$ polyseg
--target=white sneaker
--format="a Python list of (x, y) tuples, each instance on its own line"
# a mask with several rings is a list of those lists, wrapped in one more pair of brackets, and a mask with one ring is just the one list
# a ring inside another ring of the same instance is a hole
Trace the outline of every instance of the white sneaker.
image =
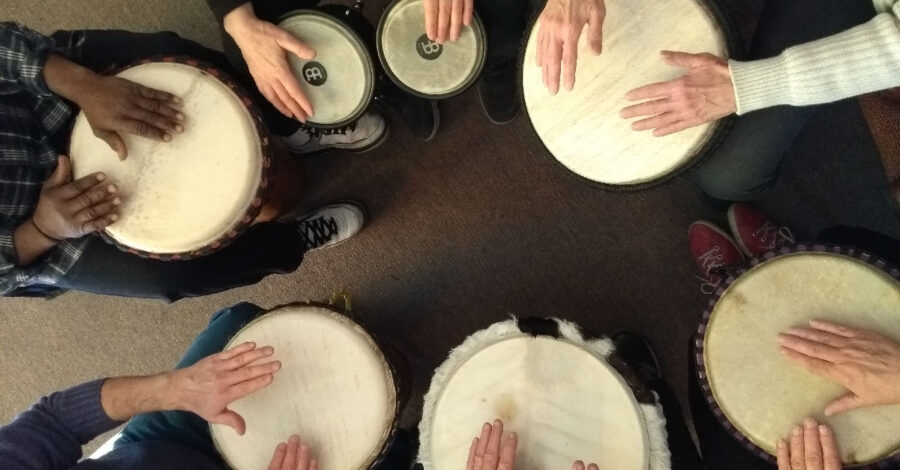
[(298, 232), (308, 251), (334, 246), (345, 241), (360, 232), (365, 223), (366, 218), (363, 206), (355, 202), (344, 202), (342, 203), (325, 206), (311, 213), (305, 214), (296, 218), (298, 225)]
[(346, 150), (356, 153), (366, 152), (379, 146), (386, 139), (388, 126), (384, 118), (376, 113), (368, 112), (355, 122), (343, 128), (337, 129), (322, 129), (303, 126), (290, 136), (281, 138), (291, 152), (300, 155), (310, 155), (331, 150)]

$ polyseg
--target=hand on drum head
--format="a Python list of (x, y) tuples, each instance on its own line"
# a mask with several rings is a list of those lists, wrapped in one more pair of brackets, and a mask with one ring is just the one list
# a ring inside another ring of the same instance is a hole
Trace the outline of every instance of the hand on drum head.
[(458, 40), (463, 25), (468, 26), (472, 24), (473, 16), (474, 0), (424, 0), (425, 22), (426, 32), (429, 39), (438, 43), (442, 44), (447, 40), (454, 41)]
[(77, 101), (92, 128), (94, 135), (103, 140), (124, 160), (127, 156), (127, 146), (119, 133), (127, 133), (162, 141), (170, 141), (174, 134), (183, 132), (183, 123), (184, 115), (176, 107), (180, 102), (179, 98), (169, 93), (146, 87), (122, 78), (110, 76), (99, 78), (78, 95)]
[(850, 391), (826, 406), (824, 415), (828, 416), (862, 407), (900, 403), (900, 343), (876, 333), (857, 329), (819, 320), (812, 320), (809, 328), (792, 328), (780, 336), (781, 352), (813, 373), (840, 384)]
[(574, 86), (578, 53), (578, 44), (585, 26), (588, 25), (588, 42), (593, 52), (598, 55), (602, 52), (603, 27), (606, 11), (604, 0), (549, 0), (539, 18), (539, 27), (537, 41), (537, 66), (542, 67), (544, 85), (554, 94), (558, 93), (561, 79), (564, 87), (568, 90), (572, 90)]
[(842, 470), (842, 465), (834, 435), (831, 429), (825, 425), (820, 425), (811, 419), (805, 419), (803, 426), (796, 426), (792, 429), (789, 444), (780, 438), (777, 444), (777, 460), (778, 470)]
[(281, 367), (280, 361), (261, 361), (272, 356), (275, 351), (270, 347), (258, 347), (253, 343), (244, 343), (230, 350), (210, 356), (189, 367), (169, 372), (172, 409), (191, 411), (210, 422), (230, 426), (242, 436), (246, 429), (246, 423), (240, 415), (228, 408), (231, 403), (255, 392), (271, 384), (275, 374)]
[(677, 79), (649, 85), (630, 91), (625, 97), (630, 101), (647, 101), (624, 108), (621, 112), (621, 117), (625, 119), (644, 117), (630, 126), (636, 131), (653, 130), (653, 136), (665, 136), (692, 127), (711, 122), (736, 112), (736, 102), (734, 89), (729, 67), (726, 61), (711, 54), (691, 54), (679, 52), (663, 51), (662, 56), (664, 61), (670, 65), (686, 69), (685, 74)]
[(314, 108), (303, 92), (288, 62), (287, 54), (293, 54), (301, 59), (312, 60), (316, 54), (314, 50), (286, 31), (271, 23), (259, 20), (252, 11), (252, 4), (248, 2), (225, 16), (225, 29), (232, 37), (240, 49), (250, 72), (259, 90), (272, 105), (285, 115), (305, 123), (314, 113)]
[(302, 441), (298, 435), (292, 435), (286, 443), (282, 442), (276, 448), (267, 470), (317, 470), (318, 466), (317, 460), (311, 456), (311, 452), (307, 444)]
[(105, 183), (106, 177), (103, 173), (92, 174), (71, 182), (71, 164), (68, 156), (60, 156), (56, 168), (42, 188), (36, 210), (32, 217), (33, 224), (45, 236), (56, 241), (72, 238), (77, 238), (103, 229), (117, 220), (117, 210), (121, 203), (116, 186), (110, 183)]
[[(517, 434), (511, 433), (503, 440), (503, 422), (496, 419), (493, 423), (484, 423), (480, 436), (475, 438), (471, 444), (467, 464), (467, 470), (514, 470), (517, 445)], [(584, 461), (578, 460), (573, 463), (572, 470), (586, 470)], [(587, 470), (600, 470), (596, 463), (587, 466)]]

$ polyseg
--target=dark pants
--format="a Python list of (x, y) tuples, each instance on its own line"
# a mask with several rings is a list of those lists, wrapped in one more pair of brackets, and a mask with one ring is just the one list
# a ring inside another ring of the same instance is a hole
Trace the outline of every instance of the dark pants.
[[(73, 267), (58, 283), (58, 287), (116, 296), (157, 298), (172, 301), (185, 297), (205, 295), (257, 282), (269, 274), (292, 272), (298, 268), (303, 258), (304, 248), (293, 224), (265, 223), (253, 227), (228, 247), (211, 255), (193, 260), (169, 262), (146, 259), (122, 252), (98, 239), (91, 242), (82, 256)], [(114, 67), (126, 65), (142, 58), (163, 54), (187, 55), (205, 61), (228, 72), (229, 66), (224, 56), (171, 33), (142, 34), (119, 31), (85, 31), (81, 56), (72, 59), (96, 71), (104, 71)]]
[[(757, 470), (775, 468), (747, 450), (721, 426), (711, 411), (697, 380), (692, 341), (689, 350), (692, 354), (689, 358), (689, 389), (690, 405), (694, 424), (705, 464), (710, 470)], [(900, 266), (900, 242), (871, 231), (863, 229), (840, 226), (823, 231), (816, 240), (820, 242), (855, 247), (881, 257), (897, 266)]]
[[(179, 443), (202, 452), (217, 460), (221, 459), (212, 442), (207, 421), (192, 413), (180, 411), (165, 411), (145, 414), (134, 417), (125, 427), (120, 438), (116, 443), (116, 447), (133, 443), (161, 441)], [(263, 309), (253, 304), (243, 303), (215, 313), (206, 329), (201, 332), (175, 367), (177, 369), (189, 367), (206, 357), (222, 351), (233, 336), (245, 325), (262, 313)], [(395, 437), (395, 441), (379, 468), (403, 470), (408, 469), (412, 460), (413, 445), (407, 432), (399, 431)]]
[[(778, 170), (786, 152), (820, 106), (797, 107), (779, 106), (757, 111), (738, 117), (729, 135), (722, 144), (694, 174), (694, 178), (704, 191), (714, 198), (731, 201), (749, 200), (758, 197), (774, 183)], [(767, 0), (746, 60), (774, 57), (789, 47), (820, 39), (843, 31), (872, 19), (875, 13), (871, 0)]]

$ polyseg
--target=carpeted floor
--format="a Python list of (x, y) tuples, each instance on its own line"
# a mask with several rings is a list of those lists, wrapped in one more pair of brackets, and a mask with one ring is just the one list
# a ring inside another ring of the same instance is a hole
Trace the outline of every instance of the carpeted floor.
[[(432, 372), (450, 350), (472, 332), (509, 315), (554, 315), (568, 318), (602, 334), (627, 329), (643, 332), (659, 350), (665, 375), (681, 398), (686, 394), (687, 344), (706, 302), (695, 281), (686, 243), (687, 224), (698, 218), (721, 219), (689, 181), (679, 180), (658, 189), (637, 193), (609, 193), (585, 183), (557, 165), (545, 151), (524, 116), (506, 127), (493, 127), (480, 112), (475, 95), (471, 92), (443, 104), (443, 129), (427, 146), (413, 140), (402, 127), (394, 125), (390, 144), (363, 156), (331, 155), (308, 160), (308, 207), (336, 199), (354, 198), (367, 204), (372, 220), (364, 232), (342, 246), (311, 255), (298, 272), (222, 294), (173, 304), (69, 293), (51, 301), (0, 298), (0, 422), (6, 422), (40, 395), (101, 376), (146, 373), (170, 368), (215, 310), (246, 299), (267, 307), (298, 300), (323, 300), (338, 288), (352, 293), (356, 311), (381, 337), (398, 345), (413, 364), (415, 393), (404, 420), (414, 423)], [(782, 179), (762, 203), (780, 222), (790, 223), (803, 238), (836, 223), (866, 226), (900, 238), (900, 223), (887, 206), (887, 186), (874, 143), (854, 100), (826, 107), (792, 149)], [(0, 18), (17, 20), (46, 32), (59, 28), (103, 27), (145, 30), (172, 29), (209, 45), (217, 44), (214, 21), (200, 0), (129, 2), (110, 0), (48, 1), (38, 10), (30, 0), (6, 0), (0, 8)], [(366, 12), (374, 17), (383, 1), (371, 1)]]

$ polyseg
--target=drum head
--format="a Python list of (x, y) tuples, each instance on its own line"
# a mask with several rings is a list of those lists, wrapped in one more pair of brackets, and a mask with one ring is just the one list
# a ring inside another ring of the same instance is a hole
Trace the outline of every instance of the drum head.
[(900, 341), (900, 283), (882, 270), (863, 261), (818, 247), (822, 252), (793, 253), (762, 262), (732, 282), (717, 300), (708, 317), (703, 335), (699, 369), (705, 372), (711, 392), (710, 402), (724, 413), (726, 424), (737, 436), (772, 460), (778, 438), (787, 439), (792, 426), (811, 416), (833, 427), (843, 460), (847, 464), (869, 463), (896, 453), (900, 445), (900, 406), (883, 406), (857, 410), (825, 418), (823, 412), (825, 405), (848, 392), (843, 387), (807, 372), (779, 353), (778, 334), (796, 326), (807, 326), (810, 319), (824, 319), (859, 328), (871, 329)]
[(83, 112), (76, 119), (70, 144), (74, 178), (102, 171), (119, 187), (123, 200), (119, 220), (106, 229), (108, 236), (130, 249), (154, 256), (178, 254), (186, 256), (223, 243), (222, 239), (241, 226), (247, 226), (252, 218), (247, 212), (257, 204), (267, 160), (264, 156), (261, 132), (246, 105), (230, 87), (201, 68), (173, 62), (152, 62), (124, 70), (117, 76), (180, 96), (185, 116), (184, 133), (174, 135), (172, 142), (162, 142), (128, 134), (120, 134), (128, 149), (128, 158), (122, 162), (105, 142), (94, 136)]
[(377, 45), (381, 62), (391, 78), (400, 86), (413, 93), (425, 98), (438, 99), (454, 96), (464, 91), (477, 80), (484, 65), (486, 54), (485, 32), (479, 19), (475, 16), (471, 25), (462, 27), (459, 39), (455, 42), (447, 41), (443, 45), (430, 41), (425, 33), (423, 0), (396, 0), (386, 10), (379, 25)]
[(281, 361), (282, 367), (271, 385), (232, 404), (230, 408), (244, 417), (247, 427), (245, 435), (240, 437), (231, 427), (210, 424), (213, 441), (228, 464), (235, 470), (257, 470), (267, 468), (277, 444), (285, 441), (293, 434), (299, 434), (315, 453), (321, 470), (366, 470), (376, 459), (390, 437), (397, 408), (396, 394), (392, 373), (383, 355), (369, 335), (358, 325), (345, 317), (325, 308), (313, 306), (289, 306), (277, 310), (248, 324), (232, 339), (226, 349), (248, 341), (274, 347), (274, 359)]
[[(498, 418), (504, 421), (504, 430), (518, 433), (517, 467), (538, 470), (570, 469), (575, 459), (603, 462), (604, 468), (623, 470), (643, 470), (648, 468), (650, 448), (646, 425), (637, 401), (622, 377), (601, 357), (579, 345), (553, 338), (517, 334), (493, 343), (464, 358), (444, 379), (443, 388), (428, 392), (437, 394), (434, 410), (424, 410), (431, 418), (429, 429), (422, 429), (423, 443), (430, 460), (425, 463), (428, 470), (457, 470), (465, 467), (471, 442), (480, 432), (482, 424)], [(435, 375), (434, 387), (442, 371)]]
[(357, 34), (346, 25), (329, 15), (314, 10), (299, 10), (285, 16), (278, 25), (315, 50), (317, 54), (313, 60), (303, 60), (289, 53), (289, 61), (302, 90), (313, 106), (315, 113), (308, 119), (310, 124), (322, 127), (340, 127), (351, 123), (363, 115), (373, 99), (375, 82), (373, 61), (369, 52)]
[(692, 162), (710, 141), (718, 124), (712, 123), (688, 129), (665, 137), (655, 137), (649, 132), (637, 132), (630, 129), (631, 121), (620, 118), (620, 110), (632, 103), (624, 98), (628, 91), (645, 85), (677, 78), (683, 74), (683, 70), (663, 63), (659, 50), (706, 52), (727, 58), (726, 39), (712, 14), (700, 0), (668, 0), (664, 2), (635, 2), (624, 0), (607, 0), (602, 54), (595, 57), (587, 43), (587, 33), (583, 34), (579, 49), (575, 88), (570, 92), (561, 87), (558, 96), (552, 96), (543, 83), (541, 68), (536, 66), (536, 45), (539, 23), (534, 27), (527, 45), (523, 67), (523, 91), (527, 111), (535, 130), (551, 154), (570, 170), (590, 180), (623, 189), (645, 186), (651, 182), (661, 182)]

